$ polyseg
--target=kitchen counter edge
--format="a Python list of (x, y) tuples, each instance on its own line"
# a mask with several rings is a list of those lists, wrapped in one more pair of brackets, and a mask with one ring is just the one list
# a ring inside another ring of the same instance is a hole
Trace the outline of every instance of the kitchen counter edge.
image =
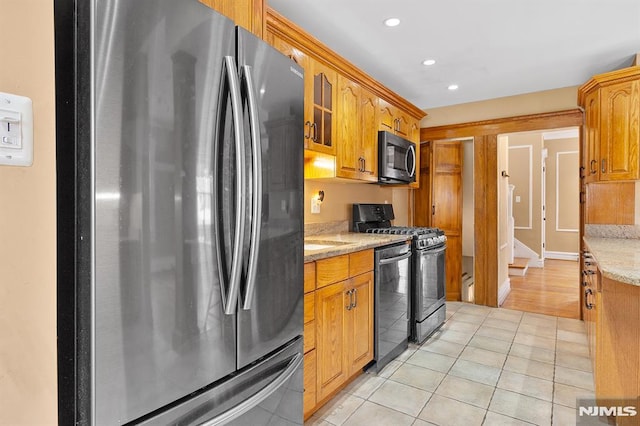
[(355, 233), (348, 233), (315, 235), (304, 238), (305, 243), (323, 242), (328, 241), (342, 243), (338, 245), (327, 248), (316, 250), (304, 250), (304, 262), (306, 263), (331, 257), (352, 253), (359, 251), (411, 240), (412, 236), (402, 235), (394, 235)]
[(598, 238), (585, 236), (584, 241), (588, 249), (594, 257), (603, 276), (613, 280), (632, 285), (640, 286), (640, 239)]

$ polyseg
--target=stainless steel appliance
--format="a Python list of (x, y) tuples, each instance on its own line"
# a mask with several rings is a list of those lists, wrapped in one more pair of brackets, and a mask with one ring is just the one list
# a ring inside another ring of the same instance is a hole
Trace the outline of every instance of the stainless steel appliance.
[(409, 297), (411, 278), (411, 269), (410, 260), (411, 256), (410, 245), (406, 243), (401, 243), (377, 248), (374, 253), (375, 268), (374, 317), (374, 364), (369, 368), (380, 371), (391, 361), (407, 349), (410, 328), (409, 317)]
[(415, 181), (416, 177), (416, 145), (412, 142), (394, 134), (384, 131), (378, 131), (378, 182), (384, 184), (410, 183)]
[(132, 423), (155, 424), (302, 424), (303, 236), (303, 69), (226, 18), (194, 0), (96, 0), (81, 2), (57, 0), (55, 4), (56, 48), (58, 239), (59, 424), (109, 425)]
[(413, 227), (393, 227), (390, 222), (395, 218), (392, 205), (388, 204), (353, 204), (353, 230), (357, 232), (408, 235), (412, 237), (412, 265), (410, 327), (410, 340), (421, 343), (443, 324), (446, 316), (445, 293), (445, 261), (446, 237), (443, 231), (437, 228)]

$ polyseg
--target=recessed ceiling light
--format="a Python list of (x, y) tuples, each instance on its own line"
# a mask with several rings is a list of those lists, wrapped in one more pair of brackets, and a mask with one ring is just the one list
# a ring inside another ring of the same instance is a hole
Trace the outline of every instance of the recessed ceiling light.
[(429, 66), (433, 65), (437, 62), (433, 59), (427, 59), (422, 62), (424, 64), (422, 65)]
[(459, 86), (455, 84), (452, 84), (448, 86), (448, 90), (454, 91), (458, 89), (459, 87)]
[(397, 18), (389, 18), (384, 21), (384, 24), (389, 27), (394, 27), (399, 25), (400, 24), (400, 20)]

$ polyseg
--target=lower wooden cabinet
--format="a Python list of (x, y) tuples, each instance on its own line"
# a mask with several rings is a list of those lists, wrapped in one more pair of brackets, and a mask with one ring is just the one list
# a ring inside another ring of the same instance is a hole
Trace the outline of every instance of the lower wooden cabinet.
[(316, 280), (315, 290), (305, 294), (305, 317), (304, 340), (305, 352), (304, 375), (304, 414), (305, 420), (353, 377), (359, 373), (373, 358), (373, 314), (374, 310), (373, 249), (321, 260), (305, 265), (305, 276), (306, 288), (311, 288), (309, 282), (311, 274), (315, 274)]

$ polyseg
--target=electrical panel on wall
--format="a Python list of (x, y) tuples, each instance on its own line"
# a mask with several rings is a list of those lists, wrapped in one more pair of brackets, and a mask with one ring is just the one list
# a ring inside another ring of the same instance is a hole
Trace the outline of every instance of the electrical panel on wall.
[(0, 165), (25, 166), (31, 166), (33, 163), (33, 111), (31, 98), (0, 92)]

